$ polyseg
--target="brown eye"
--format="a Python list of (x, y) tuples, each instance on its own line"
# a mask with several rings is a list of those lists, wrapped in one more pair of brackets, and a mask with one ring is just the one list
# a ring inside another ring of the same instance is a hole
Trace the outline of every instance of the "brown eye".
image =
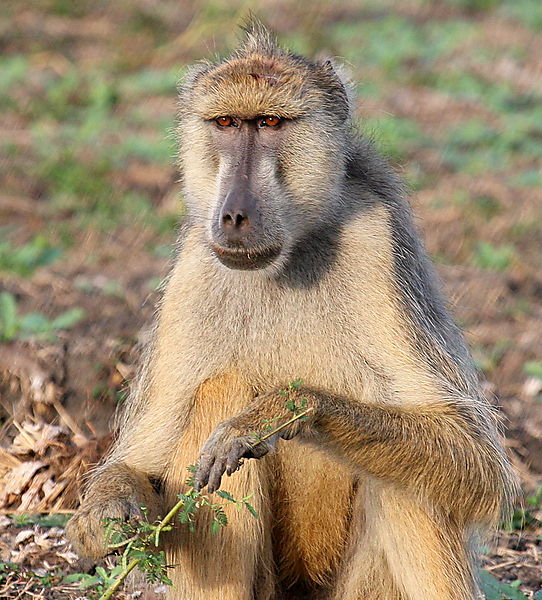
[(262, 117), (258, 123), (259, 128), (260, 127), (277, 127), (282, 121), (283, 120), (279, 117), (275, 116), (264, 116), (266, 117)]
[(228, 116), (220, 116), (215, 119), (215, 122), (221, 127), (228, 127), (236, 125), (232, 117)]

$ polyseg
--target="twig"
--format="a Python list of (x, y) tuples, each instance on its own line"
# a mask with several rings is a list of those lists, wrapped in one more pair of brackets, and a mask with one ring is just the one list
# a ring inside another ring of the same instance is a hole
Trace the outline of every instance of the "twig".
[(109, 600), (122, 584), (131, 571), (138, 565), (140, 559), (133, 559), (119, 575), (115, 581), (111, 584), (99, 598), (99, 600)]
[(161, 532), (166, 525), (173, 519), (176, 514), (182, 507), (184, 503), (184, 500), (179, 500), (159, 523), (156, 529), (154, 534), (155, 538), (154, 543), (156, 547), (159, 545), (159, 537)]
[[(158, 524), (154, 534), (154, 543), (156, 547), (159, 545), (159, 536), (164, 527), (173, 519), (176, 514), (182, 507), (184, 503), (184, 500), (179, 500), (162, 520)], [(303, 417), (314, 409), (312, 407), (296, 415), (270, 432), (258, 439), (255, 445), (257, 445), (279, 432), (290, 424)]]
[(79, 427), (75, 421), (62, 405), (56, 398), (52, 403), (55, 409), (61, 418), (64, 422), (75, 435), (87, 439), (83, 432)]
[(502, 568), (507, 567), (516, 563), (518, 561), (514, 560), (512, 560), (503, 563), (492, 565), (488, 567), (483, 567), (488, 571), (496, 570)]
[(292, 423), (299, 419), (303, 417), (314, 410), (312, 406), (306, 410), (296, 415), (275, 429), (263, 436), (257, 440), (256, 445), (262, 442), (271, 437)]
[(108, 549), (117, 549), (127, 545), (139, 538), (139, 534), (135, 534), (135, 535), (121, 542), (113, 544), (108, 544)]

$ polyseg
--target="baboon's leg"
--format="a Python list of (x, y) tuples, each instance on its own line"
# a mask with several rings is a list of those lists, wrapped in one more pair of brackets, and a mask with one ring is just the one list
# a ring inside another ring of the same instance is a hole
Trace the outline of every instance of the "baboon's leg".
[(281, 580), (286, 587), (295, 582), (305, 583), (313, 588), (332, 584), (342, 557), (348, 533), (354, 483), (352, 471), (321, 450), (303, 444), (294, 439), (289, 441), (280, 440), (276, 454), (270, 456), (276, 468), (276, 475), (273, 479), (272, 507), (274, 515), (273, 524), (275, 556)]
[(346, 548), (332, 600), (403, 600), (392, 578), (385, 555), (376, 538), (377, 533), (371, 526), (371, 519), (367, 517), (366, 498), (366, 493), (372, 493), (370, 488), (364, 480), (359, 485), (353, 505), (348, 544)]
[[(259, 519), (254, 518), (246, 509), (241, 510), (214, 494), (210, 495), (210, 500), (224, 505), (229, 524), (213, 534), (210, 529), (211, 515), (207, 510), (197, 515), (196, 532), (190, 533), (185, 526), (180, 525), (170, 535), (171, 541), (167, 550), (169, 564), (177, 565), (171, 575), (174, 584), (169, 597), (176, 600), (268, 600), (273, 597), (275, 580), (272, 565), (272, 554), (270, 532), (268, 477), (269, 462), (265, 461), (248, 461), (240, 471), (224, 481), (224, 488), (237, 499), (254, 494), (250, 501), (259, 513)], [(188, 426), (176, 448), (165, 477), (165, 493), (167, 506), (172, 506), (176, 500), (175, 495), (187, 487), (183, 484), (189, 475), (185, 468), (196, 461), (202, 445), (219, 422), (234, 415), (253, 398), (253, 390), (235, 374), (219, 377), (202, 385), (197, 394)]]
[(433, 514), (404, 491), (377, 480), (367, 480), (357, 499), (359, 522), (354, 523), (349, 554), (344, 563), (335, 600), (472, 600), (478, 597), (473, 589), (467, 545), (459, 528), (443, 516)]

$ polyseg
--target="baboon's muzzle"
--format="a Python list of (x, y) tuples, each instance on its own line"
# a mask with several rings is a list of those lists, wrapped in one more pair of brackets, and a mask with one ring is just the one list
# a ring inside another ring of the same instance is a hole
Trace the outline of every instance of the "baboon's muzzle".
[(268, 241), (263, 225), (259, 205), (261, 201), (246, 189), (234, 186), (227, 194), (218, 216), (218, 222), (214, 228), (212, 250), (219, 260), (226, 266), (233, 269), (257, 269), (266, 267), (280, 254), (281, 246)]
[(252, 191), (261, 188), (258, 182), (253, 182), (256, 164), (260, 157), (254, 146), (253, 132), (246, 130), (239, 141), (236, 153), (239, 158), (223, 183), (223, 202), (215, 216), (212, 228), (212, 250), (219, 260), (226, 266), (233, 269), (257, 269), (266, 267), (281, 253), (282, 243), (271, 231), (265, 215), (266, 203), (259, 193)]

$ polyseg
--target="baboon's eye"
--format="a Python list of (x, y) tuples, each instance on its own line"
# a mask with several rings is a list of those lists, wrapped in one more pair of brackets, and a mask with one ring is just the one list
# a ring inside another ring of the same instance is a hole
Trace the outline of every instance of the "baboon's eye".
[(258, 120), (258, 127), (277, 127), (282, 121), (283, 120), (279, 117), (275, 116), (265, 116)]
[(236, 123), (232, 117), (228, 116), (220, 116), (215, 119), (215, 122), (221, 127), (225, 127), (236, 126)]

